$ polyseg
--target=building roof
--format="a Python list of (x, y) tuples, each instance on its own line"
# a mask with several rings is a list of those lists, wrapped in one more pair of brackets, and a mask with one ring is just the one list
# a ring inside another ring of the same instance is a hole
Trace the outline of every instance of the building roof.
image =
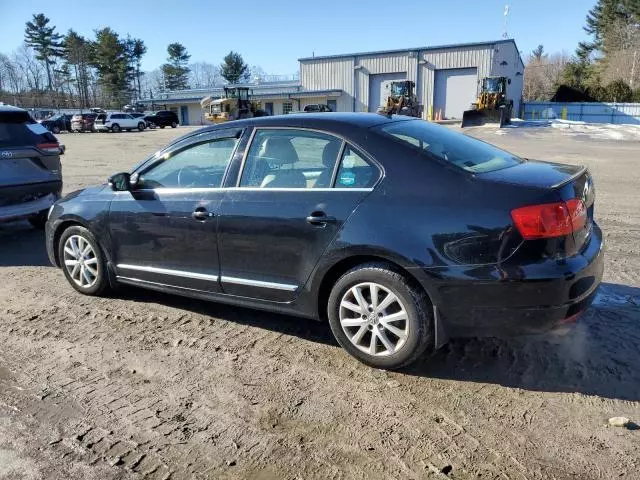
[(306, 61), (332, 59), (367, 56), (402, 53), (417, 51), (429, 51), (456, 48), (463, 48), (485, 46), (506, 43), (513, 43), (519, 53), (517, 46), (514, 39), (501, 39), (492, 41), (451, 44), (435, 46), (427, 46), (412, 48), (408, 48), (389, 50), (382, 50), (357, 53), (316, 56), (299, 58), (298, 61), (302, 62)]
[[(312, 90), (296, 90), (290, 90), (256, 93), (250, 95), (250, 99), (260, 100), (295, 99), (321, 97), (339, 97), (344, 92), (340, 89)], [(142, 99), (138, 101), (144, 104), (156, 103), (154, 104), (174, 104), (200, 102), (205, 96), (211, 96), (219, 99), (224, 92), (219, 92), (214, 89), (202, 90), (202, 96), (192, 96), (194, 95), (172, 97), (171, 92), (167, 92), (164, 96), (151, 99)], [(181, 91), (175, 93), (198, 93), (190, 90), (188, 91)]]

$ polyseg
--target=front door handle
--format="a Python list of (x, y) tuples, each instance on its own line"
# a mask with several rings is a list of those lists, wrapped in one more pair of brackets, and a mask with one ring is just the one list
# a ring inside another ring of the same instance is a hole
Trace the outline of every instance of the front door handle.
[(195, 220), (200, 221), (204, 221), (208, 219), (209, 218), (214, 216), (214, 214), (201, 207), (198, 207), (192, 214), (192, 216)]
[(334, 223), (337, 221), (335, 217), (328, 216), (323, 212), (314, 212), (305, 219), (309, 224), (317, 226), (323, 226), (329, 223)]

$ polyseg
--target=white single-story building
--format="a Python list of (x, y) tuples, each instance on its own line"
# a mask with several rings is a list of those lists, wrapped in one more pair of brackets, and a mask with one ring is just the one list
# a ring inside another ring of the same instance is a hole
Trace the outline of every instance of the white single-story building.
[[(263, 108), (274, 115), (300, 111), (308, 104), (325, 103), (334, 111), (375, 112), (383, 100), (382, 84), (391, 80), (410, 80), (415, 82), (418, 99), (424, 106), (424, 118), (460, 119), (463, 113), (477, 97), (483, 77), (502, 76), (508, 78), (507, 97), (514, 102), (514, 116), (519, 113), (522, 96), (524, 65), (514, 39), (503, 39), (495, 41), (324, 56), (300, 58), (300, 81), (247, 84), (251, 91), (251, 98), (261, 101)], [(221, 87), (210, 89), (195, 89), (160, 93), (157, 98), (141, 101), (151, 109), (172, 109), (178, 114), (182, 124), (206, 124), (199, 101), (206, 96), (221, 97), (224, 93)]]

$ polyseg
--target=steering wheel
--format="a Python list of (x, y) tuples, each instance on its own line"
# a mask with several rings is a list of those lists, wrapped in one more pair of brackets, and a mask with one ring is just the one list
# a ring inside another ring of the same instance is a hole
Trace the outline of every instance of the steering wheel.
[(180, 187), (188, 188), (197, 186), (198, 181), (199, 181), (201, 176), (198, 172), (196, 168), (190, 166), (186, 166), (181, 168), (178, 172), (177, 178), (177, 182)]

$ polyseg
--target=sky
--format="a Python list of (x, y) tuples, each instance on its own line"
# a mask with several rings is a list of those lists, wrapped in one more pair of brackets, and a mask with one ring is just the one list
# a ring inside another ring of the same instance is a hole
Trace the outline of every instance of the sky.
[(541, 43), (549, 53), (564, 50), (573, 54), (578, 42), (586, 38), (583, 28), (585, 16), (596, 0), (449, 0), (443, 1), (421, 0), (305, 0), (245, 0), (238, 2), (231, 0), (128, 1), (114, 0), (103, 2), (92, 0), (43, 1), (39, 0), (0, 0), (0, 52), (7, 54), (19, 47), (23, 40), (25, 23), (36, 13), (44, 13), (61, 34), (72, 28), (84, 36), (92, 37), (94, 29), (109, 26), (122, 36), (128, 35), (143, 39), (149, 50), (143, 60), (143, 70), (152, 70), (166, 61), (168, 44), (174, 42), (184, 43), (193, 61), (205, 61), (218, 64), (230, 50), (238, 51), (250, 65), (260, 65), (267, 74), (292, 74), (298, 70), (297, 59), (302, 57), (485, 41), (499, 39), (503, 36), (505, 3), (509, 5), (507, 31), (509, 38), (514, 38), (523, 57)]

